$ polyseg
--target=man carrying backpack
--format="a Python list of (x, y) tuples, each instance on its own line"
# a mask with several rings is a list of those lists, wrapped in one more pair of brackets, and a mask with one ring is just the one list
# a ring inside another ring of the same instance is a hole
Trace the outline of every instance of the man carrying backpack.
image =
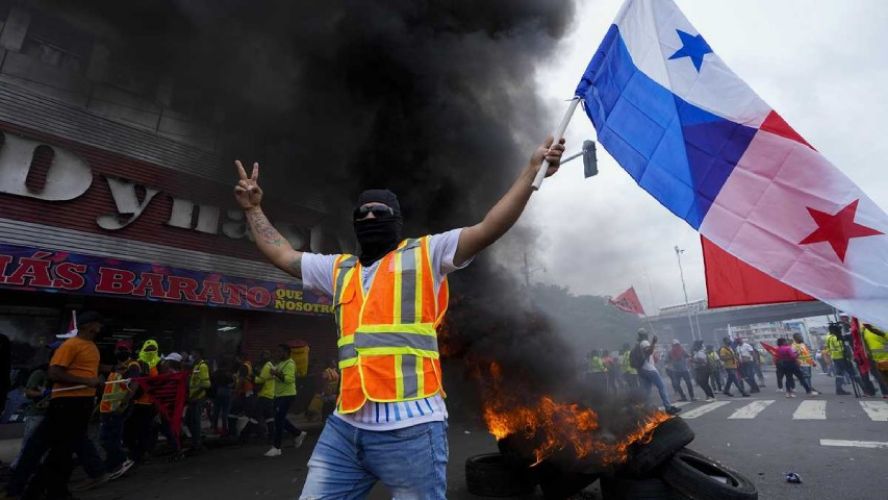
[(644, 390), (646, 400), (649, 395), (652, 386), (656, 386), (663, 404), (665, 411), (670, 414), (677, 414), (681, 409), (672, 405), (666, 392), (665, 386), (661, 377), (657, 370), (653, 359), (653, 355), (657, 341), (657, 336), (653, 337), (652, 341), (648, 341), (648, 334), (643, 328), (638, 330), (637, 336), (638, 338), (636, 345), (630, 353), (630, 366), (638, 371), (638, 376)]

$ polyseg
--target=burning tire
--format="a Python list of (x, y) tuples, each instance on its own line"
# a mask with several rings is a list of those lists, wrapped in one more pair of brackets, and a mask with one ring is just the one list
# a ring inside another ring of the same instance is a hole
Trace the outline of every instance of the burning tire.
[(533, 492), (535, 488), (535, 482), (531, 479), (531, 475), (526, 470), (522, 471), (508, 466), (503, 455), (498, 453), (492, 453), (473, 456), (467, 459), (465, 466), (466, 480), (468, 491), (475, 495), (493, 497), (507, 497), (525, 495)]
[(677, 453), (660, 471), (660, 476), (671, 486), (693, 500), (756, 500), (758, 497), (756, 488), (751, 481), (739, 473), (722, 465), (709, 457), (693, 451), (685, 449)]
[(609, 500), (690, 500), (687, 496), (683, 495), (660, 478), (654, 477), (636, 479), (618, 476), (613, 478), (602, 478), (601, 483), (602, 496)]
[(538, 466), (537, 475), (542, 492), (545, 499), (560, 500), (571, 496), (579, 492), (598, 479), (600, 475), (568, 471), (565, 471), (554, 465), (547, 463), (543, 463)]
[(655, 429), (649, 442), (635, 444), (627, 462), (626, 471), (631, 475), (637, 477), (643, 476), (665, 463), (694, 439), (694, 433), (683, 419), (676, 417), (663, 422)]

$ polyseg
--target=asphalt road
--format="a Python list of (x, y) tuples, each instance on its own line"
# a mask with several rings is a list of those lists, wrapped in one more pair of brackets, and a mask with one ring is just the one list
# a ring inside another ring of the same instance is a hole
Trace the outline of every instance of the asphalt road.
[[(888, 443), (888, 401), (876, 398), (864, 400), (870, 407), (868, 413), (857, 399), (833, 395), (833, 379), (817, 375), (814, 385), (828, 392), (820, 397), (788, 399), (777, 393), (773, 383), (752, 398), (724, 398), (713, 404), (694, 402), (683, 405), (683, 412), (697, 436), (690, 447), (713, 457), (744, 474), (755, 482), (762, 499), (888, 499), (888, 486), (885, 481), (888, 448), (862, 448), (860, 441)], [(306, 474), (306, 463), (317, 435), (315, 431), (302, 449), (286, 449), (282, 457), (271, 459), (262, 456), (266, 448), (260, 445), (218, 448), (174, 465), (158, 457), (119, 480), (92, 491), (79, 494), (80, 498), (95, 500), (128, 499), (200, 499), (297, 498)], [(451, 456), (448, 478), (450, 498), (477, 498), (466, 492), (463, 468), (466, 457), (496, 449), (494, 440), (476, 425), (451, 422), (449, 431)], [(783, 474), (790, 470), (802, 476), (802, 484), (786, 484)], [(388, 498), (384, 487), (377, 486), (370, 498)], [(820, 440), (849, 441), (841, 446), (824, 446)], [(598, 497), (593, 487), (588, 497)]]

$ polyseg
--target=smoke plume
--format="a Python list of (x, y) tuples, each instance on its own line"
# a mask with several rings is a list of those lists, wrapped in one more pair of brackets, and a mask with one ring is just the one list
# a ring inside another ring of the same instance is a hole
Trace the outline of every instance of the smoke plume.
[[(102, 16), (115, 51), (161, 80), (172, 82), (174, 96), (188, 96), (191, 105), (225, 130), (223, 157), (262, 162), (261, 183), (269, 196), (299, 201), (300, 197), (321, 194), (330, 214), (346, 222), (356, 194), (363, 188), (387, 187), (399, 194), (405, 218), (405, 235), (425, 234), (476, 223), (504, 192), (553, 123), (552, 104), (539, 102), (535, 88), (535, 67), (544, 60), (558, 56), (555, 46), (567, 29), (574, 10), (573, 0), (374, 0), (328, 1), (164, 0), (135, 2), (56, 2), (56, 8)], [(529, 298), (523, 284), (511, 277), (517, 263), (496, 264), (484, 255), (468, 269), (455, 274), (448, 336), (454, 353), (465, 360), (498, 360), (506, 377), (526, 386), (528, 394), (568, 391), (565, 381), (576, 379), (575, 352), (559, 338)], [(527, 245), (534, 235), (529, 231), (510, 239), (512, 245)], [(220, 166), (220, 178), (234, 180), (229, 161)]]

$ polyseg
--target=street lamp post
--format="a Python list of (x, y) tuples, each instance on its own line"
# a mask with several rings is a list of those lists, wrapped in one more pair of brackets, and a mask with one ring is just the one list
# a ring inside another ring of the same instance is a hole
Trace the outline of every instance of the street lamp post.
[(689, 304), (684, 277), (683, 276), (683, 270), (680, 255), (685, 251), (681, 249), (676, 245), (674, 248), (677, 257), (680, 274), (688, 319), (692, 337), (692, 340), (696, 340), (695, 331), (690, 309)]

